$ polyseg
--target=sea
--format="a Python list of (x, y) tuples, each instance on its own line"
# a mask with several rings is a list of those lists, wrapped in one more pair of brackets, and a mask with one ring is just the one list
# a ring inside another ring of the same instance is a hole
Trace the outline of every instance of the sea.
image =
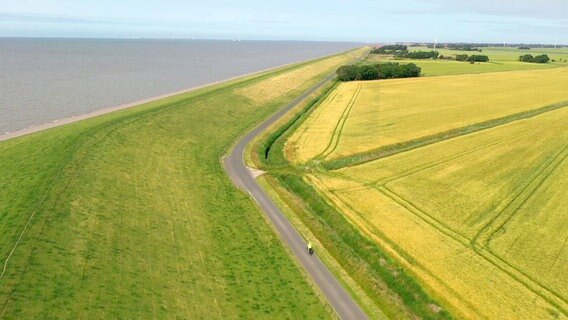
[(64, 119), (191, 88), (290, 63), (311, 59), (361, 46), (356, 43), (328, 42), (198, 40), (92, 39), (35, 39), (5, 38), (0, 40), (0, 135)]

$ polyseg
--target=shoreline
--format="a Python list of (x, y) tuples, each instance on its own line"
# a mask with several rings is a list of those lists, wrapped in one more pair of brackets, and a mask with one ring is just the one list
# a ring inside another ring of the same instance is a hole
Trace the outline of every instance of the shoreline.
[(163, 94), (111, 107), (106, 107), (92, 112), (64, 118), (57, 119), (46, 123), (35, 125), (22, 129), (7, 133), (0, 133), (0, 142), (31, 134), (41, 131), (65, 125), (99, 116), (121, 110), (132, 108), (147, 103), (152, 102), (182, 94), (188, 93), (194, 91), (208, 87), (221, 84), (243, 78), (271, 71), (293, 65), (321, 59), (350, 51), (341, 51), (319, 57), (302, 60), (264, 69), (247, 73), (229, 78), (208, 83), (173, 92)]

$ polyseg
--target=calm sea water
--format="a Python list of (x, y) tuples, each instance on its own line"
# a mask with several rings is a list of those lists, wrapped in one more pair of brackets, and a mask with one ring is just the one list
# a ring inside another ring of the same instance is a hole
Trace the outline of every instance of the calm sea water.
[(189, 88), (276, 66), (317, 57), (353, 48), (359, 45), (346, 43), (245, 41), (167, 40), (92, 40), (48, 39), (0, 39), (0, 134), (14, 131), (60, 119), (92, 112), (97, 110)]

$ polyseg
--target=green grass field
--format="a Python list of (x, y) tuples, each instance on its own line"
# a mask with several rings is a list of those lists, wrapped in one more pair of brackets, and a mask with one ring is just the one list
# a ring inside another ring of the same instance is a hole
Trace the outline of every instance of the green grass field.
[(565, 271), (568, 259), (565, 187), (568, 180), (568, 96), (564, 88), (568, 85), (567, 68), (556, 68), (549, 70), (517, 71), (427, 78), (341, 83), (324, 97), (320, 103), (297, 119), (287, 132), (280, 131), (267, 158), (259, 157), (258, 165), (270, 173), (265, 184), (278, 192), (280, 201), (294, 222), (314, 235), (325, 249), (337, 274), (349, 273), (345, 282), (360, 299), (391, 317), (408, 318), (444, 318), (563, 319), (568, 317), (568, 278)]
[[(490, 62), (471, 64), (464, 62), (441, 60), (422, 60), (396, 59), (391, 56), (379, 55), (370, 55), (368, 62), (387, 62), (414, 63), (421, 67), (423, 76), (433, 76), (450, 75), (471, 74), (496, 72), (547, 69), (568, 66), (568, 62), (563, 62), (568, 59), (568, 48), (555, 49), (549, 48), (543, 49), (523, 50), (519, 50), (515, 48), (482, 48), (482, 53), (476, 52), (460, 51), (444, 49), (436, 49), (441, 55), (448, 56), (454, 56), (457, 54), (468, 54), (466, 55), (479, 54), (486, 55), (490, 58)], [(523, 63), (518, 61), (519, 56), (523, 55), (528, 53), (533, 55), (548, 54), (550, 58), (557, 61), (546, 64)], [(408, 51), (430, 51), (434, 49), (423, 47), (410, 47)]]
[[(325, 318), (331, 316), (330, 310), (320, 300), (251, 200), (234, 187), (222, 169), (220, 158), (240, 135), (341, 64), (351, 60), (355, 52), (300, 65), (170, 98), (0, 143), (0, 256), (6, 268), (0, 279), (0, 319), (97, 318), (255, 318)], [(278, 93), (267, 99), (255, 99), (247, 94), (248, 88), (268, 85), (278, 87)]]

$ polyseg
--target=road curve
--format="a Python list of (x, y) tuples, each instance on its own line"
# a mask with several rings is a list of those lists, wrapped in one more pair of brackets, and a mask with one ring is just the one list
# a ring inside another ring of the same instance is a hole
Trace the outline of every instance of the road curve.
[(277, 231), (279, 235), (296, 257), (305, 270), (322, 292), (341, 319), (369, 319), (359, 306), (349, 295), (316, 254), (311, 256), (307, 253), (305, 241), (256, 181), (244, 163), (244, 152), (247, 145), (257, 136), (314, 92), (333, 79), (336, 75), (330, 75), (297, 98), (258, 126), (241, 139), (228, 156), (223, 161), (225, 169), (235, 184), (241, 189), (250, 194), (253, 199), (257, 202)]

